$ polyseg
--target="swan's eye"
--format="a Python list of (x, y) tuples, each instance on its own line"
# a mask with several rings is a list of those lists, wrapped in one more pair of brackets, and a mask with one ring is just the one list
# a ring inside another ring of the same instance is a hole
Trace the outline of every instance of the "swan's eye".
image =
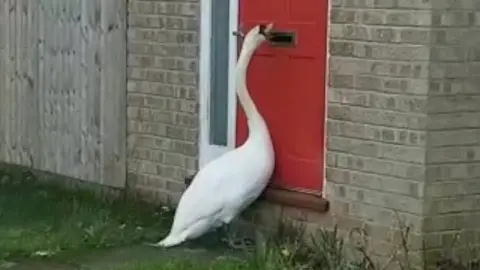
[(259, 25), (259, 34), (264, 35), (266, 35), (265, 30), (266, 30), (266, 26), (262, 24), (263, 25)]

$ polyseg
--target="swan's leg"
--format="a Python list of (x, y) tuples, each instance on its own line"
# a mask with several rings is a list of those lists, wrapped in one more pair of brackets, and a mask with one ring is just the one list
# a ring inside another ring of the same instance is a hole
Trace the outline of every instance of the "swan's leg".
[(223, 241), (230, 247), (236, 249), (237, 247), (235, 239), (234, 234), (231, 228), (231, 224), (229, 223), (224, 223), (224, 225), (222, 227), (222, 235), (223, 233), (222, 241)]
[(231, 223), (226, 223), (222, 228), (223, 232), (225, 236), (221, 239), (231, 248), (237, 250), (247, 250), (252, 247), (248, 244), (249, 240), (248, 239), (238, 235), (237, 230), (233, 228), (231, 227), (233, 227)]
[(244, 250), (246, 245), (244, 245), (242, 238), (238, 236), (237, 230), (232, 226), (232, 222), (234, 219), (236, 215), (233, 213), (237, 213), (239, 212), (239, 208), (235, 207), (234, 208), (230, 208), (230, 211), (226, 211), (227, 214), (222, 217), (223, 224), (222, 228), (223, 230), (224, 236), (222, 239), (230, 248), (235, 249), (239, 249)]

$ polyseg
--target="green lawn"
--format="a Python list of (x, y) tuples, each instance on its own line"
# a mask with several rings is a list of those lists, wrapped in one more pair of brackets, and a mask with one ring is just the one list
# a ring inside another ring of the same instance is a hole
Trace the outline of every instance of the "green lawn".
[[(12, 262), (49, 261), (54, 262), (79, 261), (88, 255), (104, 252), (120, 247), (138, 246), (145, 242), (156, 242), (166, 235), (171, 224), (173, 213), (167, 207), (157, 207), (131, 199), (103, 200), (86, 191), (68, 191), (57, 186), (39, 184), (32, 175), (18, 172), (12, 173), (0, 170), (0, 270)], [(189, 259), (178, 250), (168, 251), (151, 248), (146, 252), (137, 249), (129, 255), (140, 257), (139, 262), (131, 265), (127, 269), (200, 269), (237, 269), (245, 264), (237, 260), (214, 260), (210, 266), (211, 255), (205, 259), (200, 268), (196, 259)], [(220, 239), (221, 235), (218, 234), (195, 242), (187, 243), (186, 248), (200, 246), (214, 253), (226, 249), (225, 245)], [(93, 264), (103, 259), (93, 258)], [(123, 255), (115, 255), (111, 260), (115, 261), (117, 257)], [(159, 266), (158, 258), (162, 258)], [(128, 260), (136, 261), (135, 257)]]
[(259, 268), (253, 267), (246, 262), (240, 262), (237, 260), (233, 260), (225, 259), (223, 260), (217, 260), (212, 262), (206, 263), (201, 263), (192, 261), (188, 261), (172, 260), (164, 263), (140, 264), (128, 266), (124, 268), (116, 269), (110, 269), (113, 270), (194, 270), (192, 269), (199, 270), (260, 270), (264, 268)]
[[(172, 219), (172, 212), (167, 209), (132, 200), (121, 199), (113, 201), (101, 200), (86, 191), (71, 192), (58, 187), (41, 185), (32, 178), (18, 173), (14, 176), (10, 176), (4, 171), (0, 171), (0, 270), (11, 262), (34, 261), (40, 258), (45, 262), (57, 262), (74, 261), (83, 265), (84, 257), (110, 251), (120, 247), (134, 247), (143, 242), (156, 242), (167, 233)], [(281, 270), (323, 269), (348, 270), (378, 269), (369, 264), (368, 257), (360, 258), (359, 262), (354, 263), (344, 258), (344, 245), (336, 233), (322, 231), (319, 235), (313, 248), (302, 241), (301, 230), (282, 225), (280, 230), (275, 234), (257, 242), (251, 251), (242, 251), (240, 256), (234, 256), (219, 239), (220, 234), (212, 238), (205, 237), (193, 242), (187, 243), (187, 248), (163, 250), (144, 247), (138, 248), (129, 255), (143, 258), (138, 260), (132, 260), (120, 266), (114, 262), (126, 257), (125, 253), (118, 253), (107, 259), (101, 256), (93, 257), (91, 265), (100, 263), (100, 267), (82, 269), (139, 270)], [(208, 256), (189, 256), (186, 250), (196, 245), (209, 252)], [(40, 269), (34, 265), (29, 268), (18, 269)], [(80, 269), (75, 267), (54, 269)], [(110, 262), (115, 264), (112, 269)]]
[[(34, 178), (18, 173), (13, 176), (0, 171), (0, 269), (3, 262), (24, 261), (40, 258), (58, 262), (78, 258), (90, 253), (97, 253), (110, 247), (129, 246), (145, 242), (157, 241), (166, 234), (171, 223), (172, 213), (164, 208), (157, 208), (148, 204), (129, 200), (119, 200), (113, 201), (101, 200), (89, 193), (80, 191), (72, 192), (58, 187), (41, 185), (36, 182)], [(195, 269), (202, 270), (216, 269), (220, 270), (227, 269), (272, 269), (285, 268), (293, 265), (280, 249), (274, 252), (270, 249), (259, 252), (248, 253), (241, 251), (245, 260), (233, 259), (221, 259), (210, 257), (200, 262), (196, 259), (189, 258), (174, 249), (166, 251), (155, 249), (144, 259), (119, 269), (130, 270), (176, 269), (181, 270)], [(198, 241), (208, 251), (227, 248), (214, 241), (204, 238)], [(154, 261), (148, 258), (162, 257)], [(146, 252), (141, 250), (136, 252), (141, 254)], [(117, 260), (114, 256), (113, 261)]]
[(85, 192), (68, 192), (57, 187), (39, 185), (31, 182), (26, 183), (23, 178), (6, 176), (4, 174), (0, 176), (2, 180), (0, 191), (0, 260), (40, 255), (55, 254), (64, 252), (81, 251), (137, 243), (144, 241), (155, 241), (165, 234), (171, 219), (171, 213), (140, 202), (128, 202), (121, 200), (110, 202), (99, 200), (89, 193)]
[[(157, 241), (166, 234), (171, 223), (172, 213), (167, 210), (131, 200), (119, 200), (113, 201), (101, 200), (89, 193), (80, 191), (73, 192), (54, 186), (40, 185), (34, 178), (17, 173), (13, 177), (0, 172), (0, 269), (3, 262), (29, 260), (40, 257), (44, 260), (57, 262), (68, 260), (79, 261), (86, 254), (94, 254), (111, 247), (130, 246), (144, 242)], [(113, 270), (221, 270), (225, 269), (238, 270), (317, 269), (365, 269), (342, 259), (335, 240), (332, 242), (326, 238), (322, 240), (316, 251), (308, 248), (298, 240), (298, 236), (283, 234), (272, 239), (276, 241), (265, 241), (255, 246), (255, 252), (242, 252), (242, 260), (229, 257), (205, 257), (199, 261), (196, 257), (190, 257), (175, 249), (165, 251), (160, 249), (134, 251), (139, 255), (149, 254), (143, 259), (119, 266), (115, 264)], [(216, 248), (225, 249), (216, 242), (203, 238), (198, 241), (209, 252)], [(114, 255), (112, 261), (118, 261), (123, 255)], [(337, 268), (341, 263), (346, 267)]]

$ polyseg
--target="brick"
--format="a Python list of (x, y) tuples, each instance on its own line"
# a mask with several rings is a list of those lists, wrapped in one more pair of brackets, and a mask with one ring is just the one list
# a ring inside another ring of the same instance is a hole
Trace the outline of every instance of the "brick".
[(177, 193), (177, 194), (183, 192), (185, 189), (185, 184), (182, 182), (173, 181), (169, 181), (167, 182), (166, 183), (166, 190), (170, 192)]
[(370, 31), (371, 41), (391, 43), (398, 41), (399, 36), (399, 32), (395, 29), (389, 28), (372, 28)]
[(350, 153), (354, 155), (379, 158), (384, 160), (415, 163), (425, 163), (425, 150), (419, 147), (406, 147), (408, 146), (398, 147), (397, 145), (361, 140), (350, 138), (346, 138), (331, 136), (327, 138), (327, 143), (329, 146), (329, 150), (346, 153)]
[(375, 6), (375, 0), (343, 0), (339, 6), (343, 7), (352, 8), (374, 8)]
[(351, 106), (340, 104), (331, 103), (328, 106), (329, 119), (353, 122), (376, 125), (388, 127), (407, 128), (415, 130), (420, 130), (425, 129), (428, 123), (426, 115), (422, 114), (416, 114), (393, 112), (385, 111), (380, 114), (377, 109)]
[(466, 163), (475, 162), (480, 162), (480, 145), (476, 146), (449, 146), (438, 148), (431, 148), (429, 152), (429, 156), (427, 158), (427, 162), (430, 164), (461, 163), (460, 162)]
[(398, 213), (398, 217), (394, 210), (382, 207), (360, 203), (356, 203), (351, 205), (351, 218), (355, 218), (368, 221), (368, 222), (379, 225), (392, 227), (397, 226), (399, 220), (405, 223), (411, 227), (412, 231), (418, 232), (422, 232), (423, 220), (421, 216), (412, 214), (402, 213)]
[(438, 63), (432, 66), (431, 67), (430, 74), (432, 78), (445, 78), (450, 79), (459, 78), (467, 78), (468, 76), (468, 66), (462, 63), (448, 62), (444, 62), (442, 63)]
[(438, 1), (432, 2), (432, 8), (434, 9), (463, 10), (467, 10), (476, 9), (480, 8), (478, 4), (479, 3), (474, 0), (459, 0), (455, 1)]
[[(356, 90), (346, 89), (332, 89), (331, 93), (328, 97), (330, 102), (337, 103), (380, 109), (391, 110), (402, 112), (420, 113), (426, 111), (427, 101), (427, 97), (415, 96), (402, 96), (376, 92), (378, 91), (358, 91), (359, 88), (375, 87), (376, 83), (374, 85), (370, 84), (371, 80), (364, 80), (358, 83), (364, 87), (356, 87)], [(392, 81), (382, 82), (379, 83), (386, 88), (385, 84), (390, 88), (398, 87), (403, 88), (400, 81)], [(405, 85), (408, 86), (412, 84), (412, 81), (405, 81)], [(379, 87), (378, 92), (385, 88)], [(425, 86), (429, 83), (424, 81)], [(399, 82), (399, 85), (394, 84), (395, 82)], [(366, 89), (369, 90), (378, 90), (376, 89)]]
[(363, 227), (363, 231), (364, 230), (366, 235), (372, 238), (377, 239), (382, 239), (386, 241), (387, 241), (391, 238), (392, 232), (392, 227), (388, 226), (384, 226), (372, 223), (365, 223)]
[(327, 153), (327, 166), (354, 170), (362, 172), (388, 176), (392, 176), (400, 178), (404, 178), (409, 180), (422, 181), (425, 179), (425, 173), (426, 169), (421, 164), (403, 163), (396, 161), (390, 161), (376, 158), (360, 156), (332, 151)]
[(401, 30), (399, 35), (400, 35), (399, 39), (403, 42), (405, 43), (416, 44), (422, 44), (427, 45), (431, 43), (431, 38), (432, 32), (430, 29), (426, 28), (415, 28), (417, 29), (411, 28), (413, 29), (403, 29)]
[(156, 173), (157, 175), (165, 178), (166, 179), (174, 179), (179, 178), (181, 177), (179, 172), (176, 169), (176, 167), (160, 164), (156, 164)]
[(154, 124), (142, 122), (134, 121), (130, 120), (128, 123), (128, 127), (131, 132), (134, 133), (140, 133), (156, 135), (166, 135), (166, 128), (164, 125), (158, 124)]
[[(474, 129), (461, 129), (459, 130), (445, 130), (435, 131), (429, 132), (427, 140), (432, 147), (451, 146), (474, 145), (480, 145), (480, 130)], [(457, 140), (457, 138), (462, 138), (462, 140)]]
[(366, 173), (345, 169), (330, 167), (326, 169), (327, 178), (330, 182), (347, 185), (353, 187), (358, 187), (381, 192), (405, 195), (415, 198), (420, 198), (424, 196), (424, 183), (395, 177), (380, 175), (373, 173)]
[(426, 132), (417, 131), (385, 127), (366, 124), (333, 120), (328, 120), (327, 127), (331, 136), (340, 136), (348, 138), (355, 138), (376, 141), (381, 141), (387, 143), (417, 146), (424, 146), (426, 142)]
[(182, 167), (184, 167), (186, 162), (186, 158), (184, 155), (173, 153), (165, 153), (165, 164), (168, 165)]
[(480, 112), (463, 112), (461, 113), (440, 114), (432, 115), (428, 124), (428, 128), (431, 130), (437, 130), (456, 129), (458, 130), (463, 129), (467, 129), (471, 128), (472, 129), (480, 127)]
[(457, 95), (453, 96), (446, 96), (430, 97), (428, 105), (428, 111), (432, 113), (466, 112), (480, 111), (480, 107), (478, 105), (480, 101), (480, 95)]
[[(337, 74), (347, 75), (348, 74), (355, 74), (355, 81), (357, 87), (361, 85), (369, 84), (371, 89), (381, 89), (383, 83), (385, 84), (390, 81), (397, 81), (402, 82), (401, 78), (416, 79), (429, 79), (429, 64), (426, 62), (413, 62), (385, 61), (374, 60), (370, 61), (366, 61), (362, 59), (350, 58), (352, 59), (344, 59), (341, 61), (330, 61), (330, 69)], [(425, 96), (428, 92), (428, 81), (424, 80), (427, 84), (420, 93), (418, 87), (407, 87), (407, 83), (399, 83), (404, 85), (399, 93), (425, 94)], [(385, 87), (382, 91), (391, 92), (390, 87)], [(348, 45), (352, 45), (351, 43), (347, 43)]]
[(397, 6), (397, 1), (399, 0), (374, 0), (374, 7), (376, 8), (380, 8), (384, 9), (389, 8), (393, 8)]
[(348, 56), (353, 56), (354, 50), (354, 48), (352, 44), (348, 42), (340, 41), (338, 42), (333, 42), (330, 44), (329, 51), (331, 55)]
[[(396, 3), (395, 7), (399, 8), (400, 9), (406, 9), (419, 10), (417, 9), (430, 10), (432, 7), (432, 5), (430, 1), (426, 1), (408, 0), (397, 0)], [(381, 0), (377, 0), (377, 1), (382, 2)]]
[(199, 8), (197, 3), (185, 3), (181, 1), (176, 2), (164, 1), (153, 1), (155, 2), (135, 0), (130, 3), (129, 11), (133, 13), (148, 14), (175, 15), (194, 17), (198, 15)]
[(129, 15), (129, 19), (128, 23), (130, 28), (150, 28), (161, 29), (180, 30), (184, 30), (193, 31), (197, 30), (198, 22), (196, 18), (168, 17), (155, 14), (156, 15), (147, 14), (138, 14), (132, 13)]
[(409, 46), (389, 44), (367, 44), (369, 45), (364, 45), (366, 53), (363, 55), (359, 55), (359, 57), (371, 58), (372, 59), (395, 60), (407, 60), (424, 61), (428, 60), (430, 50), (427, 46), (421, 45), (409, 45)]
[(172, 124), (176, 123), (175, 118), (175, 112), (168, 112), (150, 108), (138, 107), (131, 105), (127, 111), (127, 115), (128, 119), (140, 121), (146, 121), (160, 123), (168, 124)]
[(476, 88), (472, 86), (474, 82), (464, 82), (464, 80), (458, 79), (446, 79), (448, 80), (440, 79), (431, 79), (428, 92), (430, 96), (443, 96), (443, 99), (450, 95), (451, 96), (459, 94), (476, 94)]
[[(133, 163), (132, 164), (133, 168), (132, 166), (133, 171), (139, 174), (155, 175), (157, 170), (155, 164), (148, 161), (138, 160)], [(139, 177), (139, 183), (146, 182), (148, 181), (141, 181), (141, 177)]]
[(444, 216), (450, 214), (455, 214), (467, 209), (469, 214), (465, 214), (461, 217), (456, 220), (457, 223), (456, 228), (460, 230), (463, 229), (476, 229), (475, 224), (480, 216), (478, 213), (479, 210), (478, 203), (479, 200), (478, 195), (468, 195), (463, 198), (459, 196), (455, 197), (442, 198), (440, 199), (436, 198), (429, 202), (428, 206), (426, 209), (430, 211), (431, 215)]
[(463, 215), (459, 214), (455, 214), (453, 215), (449, 215), (437, 216), (427, 217), (424, 222), (424, 228), (425, 232), (436, 232), (447, 231), (458, 230), (457, 223), (457, 219), (462, 217)]
[(464, 48), (460, 47), (433, 47), (432, 50), (432, 59), (434, 59), (442, 61), (461, 61), (465, 60), (468, 56), (467, 57), (467, 53)]
[(137, 148), (134, 148), (130, 157), (137, 160), (141, 160), (153, 162), (158, 162), (160, 163), (165, 162), (167, 154), (164, 151), (154, 150), (147, 148), (135, 147)]
[(336, 10), (332, 10), (331, 15), (331, 22), (334, 23), (353, 23), (358, 22), (358, 17), (356, 12), (352, 10), (338, 10), (334, 9)]
[(336, 185), (337, 189), (342, 192), (341, 197), (347, 201), (358, 203), (363, 203), (369, 205), (374, 205), (383, 208), (399, 211), (406, 213), (415, 214), (419, 215), (423, 213), (423, 209), (418, 206), (421, 206), (423, 201), (419, 199), (407, 196), (385, 192), (381, 190), (366, 189), (355, 187), (348, 185)]
[(129, 38), (128, 49), (129, 53), (145, 54), (162, 56), (167, 57), (198, 57), (198, 45), (189, 45), (185, 44), (184, 46), (178, 46), (175, 44), (159, 44), (142, 42), (133, 40)]
[(197, 100), (198, 94), (196, 88), (191, 86), (177, 85), (172, 85), (154, 82), (148, 81), (129, 80), (127, 86), (127, 91), (132, 93), (141, 94), (148, 94), (158, 96), (168, 97), (180, 99), (191, 100)]
[(441, 181), (434, 182), (428, 185), (425, 191), (425, 195), (430, 198), (436, 198), (462, 196), (480, 194), (480, 184), (477, 180), (473, 179), (466, 179), (461, 181), (457, 181), (453, 180)]
[(447, 164), (429, 165), (426, 169), (426, 180), (431, 182), (436, 181), (455, 180), (459, 180), (464, 179), (464, 180), (476, 178), (480, 177), (480, 164), (476, 162), (472, 163), (453, 163)]
[(197, 60), (191, 59), (193, 60), (188, 60), (181, 58), (175, 58), (155, 57), (144, 55), (129, 54), (128, 59), (128, 63), (129, 67), (136, 67), (157, 69), (179, 71), (196, 72), (197, 68)]
[(360, 13), (361, 15), (361, 21), (363, 24), (370, 25), (380, 25), (385, 24), (385, 12), (381, 10), (365, 10)]
[[(426, 11), (418, 10), (414, 12), (410, 10), (402, 10), (391, 10), (386, 12), (385, 19), (385, 24), (395, 26), (431, 26), (431, 11), (425, 10)], [(385, 13), (384, 11), (378, 11)]]
[(195, 74), (186, 72), (179, 72), (167, 70), (149, 69), (143, 69), (135, 67), (129, 67), (128, 70), (128, 78), (136, 80), (144, 80), (162, 83), (175, 84), (183, 85), (188, 86), (194, 86), (197, 82), (197, 78)]

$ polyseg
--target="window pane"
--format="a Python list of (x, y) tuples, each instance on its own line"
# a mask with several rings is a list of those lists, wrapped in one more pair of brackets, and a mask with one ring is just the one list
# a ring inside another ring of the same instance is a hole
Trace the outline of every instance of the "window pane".
[(229, 0), (212, 0), (212, 25), (211, 54), (211, 77), (210, 124), (210, 144), (227, 146), (228, 104), (228, 73), (229, 51)]

